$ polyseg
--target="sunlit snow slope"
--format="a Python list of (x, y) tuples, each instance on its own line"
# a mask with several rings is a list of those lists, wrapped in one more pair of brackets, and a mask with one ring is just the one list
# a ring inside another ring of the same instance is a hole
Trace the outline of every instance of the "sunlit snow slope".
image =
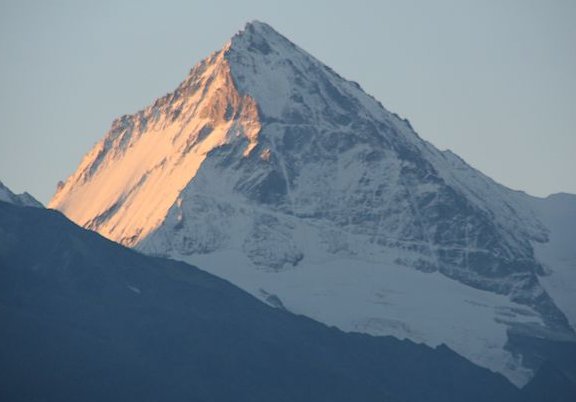
[(49, 206), (61, 210), (71, 219), (114, 240), (152, 254), (166, 255), (192, 262), (235, 283), (269, 303), (347, 330), (407, 338), (433, 345), (444, 343), (478, 364), (505, 374), (518, 385), (528, 380), (534, 367), (509, 341), (509, 332), (553, 340), (574, 341), (574, 317), (568, 306), (576, 305), (575, 294), (556, 284), (558, 272), (573, 271), (573, 265), (556, 270), (554, 259), (540, 259), (540, 250), (556, 235), (538, 204), (547, 202), (507, 189), (477, 171), (449, 151), (440, 151), (417, 135), (407, 121), (386, 110), (355, 83), (346, 80), (263, 23), (253, 22), (232, 38), (226, 46), (197, 65), (178, 88), (141, 112), (116, 120), (107, 136), (88, 153), (75, 173), (59, 189)]

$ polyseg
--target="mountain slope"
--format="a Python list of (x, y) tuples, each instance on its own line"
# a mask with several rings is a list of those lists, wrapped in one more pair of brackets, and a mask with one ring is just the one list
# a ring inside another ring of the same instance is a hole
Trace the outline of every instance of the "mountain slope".
[(19, 194), (15, 194), (7, 187), (0, 181), (0, 201), (6, 202), (21, 206), (38, 207), (43, 208), (43, 205), (28, 193), (26, 192)]
[(183, 263), (141, 255), (76, 226), (55, 211), (18, 207), (0, 202), (0, 383), (0, 399), (14, 401), (44, 400), (121, 401), (129, 400), (150, 401), (346, 401), (513, 401), (522, 395), (501, 376), (475, 366), (445, 347), (435, 349), (396, 339), (344, 333), (264, 304), (225, 281)]
[(539, 279), (545, 289), (553, 295), (555, 302), (560, 306), (567, 316), (573, 328), (576, 327), (576, 304), (574, 300), (576, 293), (576, 195), (568, 194), (555, 194), (543, 199), (537, 199), (533, 198), (529, 200), (533, 208), (550, 232), (548, 242), (535, 244), (535, 254), (548, 274)]
[(497, 184), (449, 152), (441, 152), (420, 138), (406, 121), (387, 111), (354, 82), (349, 82), (266, 25), (255, 21), (232, 38), (226, 46), (197, 65), (177, 89), (141, 112), (116, 120), (108, 134), (87, 156), (49, 204), (82, 226), (95, 230), (109, 238), (151, 254), (164, 255), (196, 263), (269, 302), (345, 330), (412, 339), (432, 346), (444, 343), (476, 363), (508, 375), (517, 385), (525, 383), (534, 370), (523, 363), (523, 353), (511, 352), (510, 331), (560, 341), (575, 341), (573, 327), (539, 279), (547, 273), (534, 251), (535, 245), (546, 243), (550, 234), (528, 197)]

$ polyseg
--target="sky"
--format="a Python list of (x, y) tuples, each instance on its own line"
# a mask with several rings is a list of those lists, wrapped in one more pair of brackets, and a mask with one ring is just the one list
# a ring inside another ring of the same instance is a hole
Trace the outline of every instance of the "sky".
[(0, 180), (15, 192), (27, 191), (46, 204), (59, 183), (73, 173), (83, 156), (105, 134), (115, 116), (134, 113), (175, 88), (197, 62), (219, 48), (248, 21), (256, 19), (267, 23), (346, 78), (359, 82), (366, 92), (376, 97), (389, 110), (409, 119), (420, 136), (442, 149), (451, 149), (474, 167), (506, 186), (540, 197), (559, 192), (576, 192), (576, 0), (409, 1), (270, 0), (216, 1), (172, 0), (155, 1), (137, 0), (62, 1), (52, 0), (0, 0)]

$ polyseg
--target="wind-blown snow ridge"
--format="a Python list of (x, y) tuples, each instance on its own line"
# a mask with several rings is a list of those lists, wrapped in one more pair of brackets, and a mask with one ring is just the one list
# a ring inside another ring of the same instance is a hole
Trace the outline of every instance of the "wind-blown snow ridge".
[(543, 287), (540, 280), (548, 272), (534, 250), (554, 236), (531, 197), (502, 187), (450, 152), (442, 152), (419, 137), (408, 123), (385, 109), (355, 83), (348, 81), (262, 22), (251, 22), (222, 48), (194, 67), (180, 87), (139, 113), (116, 120), (108, 134), (87, 156), (49, 204), (77, 222), (112, 239), (141, 250), (187, 260), (234, 282), (262, 299), (347, 330), (406, 337), (433, 345), (444, 343), (479, 364), (505, 374), (517, 383), (524, 383), (532, 369), (522, 364), (522, 357), (509, 352), (508, 331), (553, 339), (574, 340), (574, 330), (561, 307), (575, 296), (558, 296), (556, 287)]

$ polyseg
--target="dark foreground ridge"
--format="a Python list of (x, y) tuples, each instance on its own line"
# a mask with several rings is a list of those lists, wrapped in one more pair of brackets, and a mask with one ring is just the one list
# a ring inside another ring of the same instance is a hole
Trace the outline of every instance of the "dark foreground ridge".
[[(436, 349), (390, 338), (344, 333), (300, 316), (269, 307), (225, 281), (188, 265), (170, 260), (147, 257), (106, 240), (97, 234), (80, 228), (55, 211), (22, 207), (0, 203), (0, 401), (289, 401), (428, 401), (523, 401), (521, 393), (503, 377), (473, 365), (444, 346)], [(552, 396), (547, 386), (561, 388), (572, 383), (550, 371), (534, 385), (533, 394)]]

